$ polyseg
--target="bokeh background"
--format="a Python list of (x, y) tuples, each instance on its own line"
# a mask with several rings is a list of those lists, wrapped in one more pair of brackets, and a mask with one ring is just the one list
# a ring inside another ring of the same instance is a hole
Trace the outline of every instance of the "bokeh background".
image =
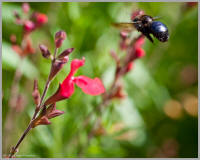
[[(74, 58), (80, 58), (84, 56), (87, 59), (85, 65), (79, 69), (77, 75), (85, 75), (91, 77), (100, 77), (108, 90), (113, 79), (115, 64), (109, 53), (113, 48), (120, 54), (124, 54), (119, 52), (119, 31), (111, 26), (111, 22), (129, 22), (131, 13), (135, 10), (140, 9), (144, 10), (148, 15), (161, 17), (160, 21), (167, 25), (169, 29), (170, 37), (168, 43), (162, 43), (156, 40), (154, 44), (146, 40), (144, 47), (146, 52), (146, 56), (135, 62), (133, 70), (125, 76), (123, 80), (127, 97), (121, 100), (114, 100), (104, 111), (102, 117), (102, 126), (104, 133), (98, 133), (87, 145), (87, 140), (88, 128), (82, 128), (84, 119), (91, 110), (101, 102), (101, 96), (94, 97), (86, 95), (77, 87), (74, 95), (69, 99), (57, 103), (58, 109), (65, 111), (64, 115), (55, 118), (51, 120), (52, 124), (48, 126), (40, 126), (31, 131), (20, 146), (17, 157), (50, 157), (54, 158), (71, 157), (189, 157), (198, 157), (198, 151), (198, 39), (198, 6), (185, 3), (160, 3), (156, 2), (134, 3), (117, 3), (113, 2), (101, 3), (79, 3), (75, 2), (71, 3), (29, 3), (32, 11), (38, 11), (44, 13), (48, 16), (48, 23), (36, 31), (31, 35), (34, 45), (37, 50), (35, 54), (27, 56), (21, 64), (18, 55), (11, 49), (10, 34), (16, 34), (18, 44), (21, 40), (22, 28), (14, 23), (13, 11), (16, 10), (21, 14), (21, 3), (15, 3), (7, 2), (2, 4), (2, 41), (2, 78), (3, 98), (2, 102), (3, 110), (2, 114), (3, 122), (2, 130), (3, 132), (3, 156), (8, 155), (11, 146), (15, 144), (25, 129), (34, 111), (35, 106), (31, 95), (32, 91), (34, 78), (38, 79), (40, 92), (42, 91), (50, 69), (50, 62), (46, 59), (42, 58), (38, 48), (38, 44), (42, 43), (47, 45), (52, 52), (54, 46), (53, 39), (55, 32), (61, 29), (67, 32), (67, 37), (61, 50), (73, 46), (75, 50), (70, 57), (70, 61)], [(19, 88), (24, 97), (22, 103), (24, 107), (13, 113), (8, 104), (10, 97), (10, 90), (16, 68), (19, 64), (23, 75), (19, 84)], [(69, 72), (69, 62), (57, 76), (52, 83), (47, 94), (47, 97), (53, 93)], [(9, 132), (6, 130), (10, 127), (4, 124), (12, 124)], [(94, 122), (90, 121), (90, 128)]]

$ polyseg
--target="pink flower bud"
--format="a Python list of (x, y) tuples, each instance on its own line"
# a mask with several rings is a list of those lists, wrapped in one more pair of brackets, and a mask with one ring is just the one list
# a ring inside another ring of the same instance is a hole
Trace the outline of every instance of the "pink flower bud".
[(32, 21), (28, 20), (26, 22), (25, 20), (24, 26), (24, 30), (27, 32), (31, 32), (35, 27), (35, 25)]
[(64, 111), (57, 110), (56, 108), (56, 104), (54, 103), (50, 105), (47, 109), (45, 114), (47, 117), (49, 119), (59, 116), (65, 113), (64, 112)]
[(22, 5), (22, 9), (24, 13), (28, 13), (30, 9), (30, 7), (28, 3), (23, 3)]
[(61, 46), (63, 42), (66, 38), (67, 35), (66, 34), (64, 31), (58, 31), (55, 35), (55, 42), (56, 48), (62, 47)]
[(51, 54), (47, 47), (44, 45), (40, 44), (39, 47), (43, 57), (45, 58), (49, 58)]
[(38, 25), (44, 24), (48, 22), (48, 17), (45, 15), (47, 14), (37, 13), (35, 19), (36, 17), (36, 23), (40, 24)]
[(67, 56), (72, 52), (73, 52), (74, 48), (69, 48), (65, 50), (58, 56), (58, 60), (59, 59), (63, 58)]

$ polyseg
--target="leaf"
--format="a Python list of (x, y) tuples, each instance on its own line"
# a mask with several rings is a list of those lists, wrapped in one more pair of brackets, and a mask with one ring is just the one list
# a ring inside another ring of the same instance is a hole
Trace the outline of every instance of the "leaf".
[(15, 70), (17, 67), (19, 63), (22, 63), (20, 67), (21, 69), (22, 75), (23, 73), (26, 77), (31, 79), (38, 76), (38, 71), (37, 69), (29, 59), (27, 58), (24, 59), (23, 62), (20, 62), (20, 58), (16, 53), (12, 50), (11, 45), (5, 42), (3, 42), (2, 49), (2, 68), (5, 70)]

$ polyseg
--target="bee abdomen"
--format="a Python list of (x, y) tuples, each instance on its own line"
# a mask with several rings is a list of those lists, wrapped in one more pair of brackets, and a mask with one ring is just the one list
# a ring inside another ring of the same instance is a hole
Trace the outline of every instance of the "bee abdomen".
[(163, 42), (165, 42), (169, 39), (169, 35), (167, 27), (162, 23), (158, 21), (153, 21), (155, 22), (152, 22), (150, 29), (151, 27), (151, 31), (155, 38), (156, 37), (159, 41)]

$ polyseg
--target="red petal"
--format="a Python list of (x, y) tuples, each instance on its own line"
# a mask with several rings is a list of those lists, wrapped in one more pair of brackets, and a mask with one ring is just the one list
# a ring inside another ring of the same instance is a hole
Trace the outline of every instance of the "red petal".
[(127, 68), (126, 72), (128, 72), (132, 70), (133, 66), (133, 62), (129, 62), (127, 66)]
[(141, 57), (145, 56), (145, 51), (141, 48), (136, 48), (135, 54), (136, 58), (143, 58)]
[(47, 105), (54, 103), (61, 100), (69, 98), (74, 92), (74, 83), (71, 79), (71, 81), (67, 81), (69, 82), (65, 84), (62, 83), (62, 85), (61, 83), (58, 89), (55, 94), (50, 97), (46, 100), (44, 104)]
[(103, 84), (99, 78), (91, 79), (85, 76), (78, 76), (80, 77), (76, 77), (74, 80), (77, 85), (78, 86), (82, 89), (84, 93), (92, 95), (95, 95), (93, 96), (101, 94), (105, 92), (105, 89)]
[(146, 37), (142, 36), (138, 39), (137, 39), (134, 45), (135, 48), (138, 49), (136, 48), (141, 48), (145, 41), (145, 38)]
[(60, 91), (59, 94), (63, 97), (69, 98), (74, 92), (74, 83), (71, 77), (71, 79), (68, 79), (69, 77), (66, 79), (65, 79), (61, 85)]
[(85, 58), (83, 56), (82, 60), (78, 59), (74, 59), (71, 63), (71, 71), (70, 72), (71, 76), (73, 76), (77, 70), (78, 69), (82, 66), (83, 66), (85, 62)]

